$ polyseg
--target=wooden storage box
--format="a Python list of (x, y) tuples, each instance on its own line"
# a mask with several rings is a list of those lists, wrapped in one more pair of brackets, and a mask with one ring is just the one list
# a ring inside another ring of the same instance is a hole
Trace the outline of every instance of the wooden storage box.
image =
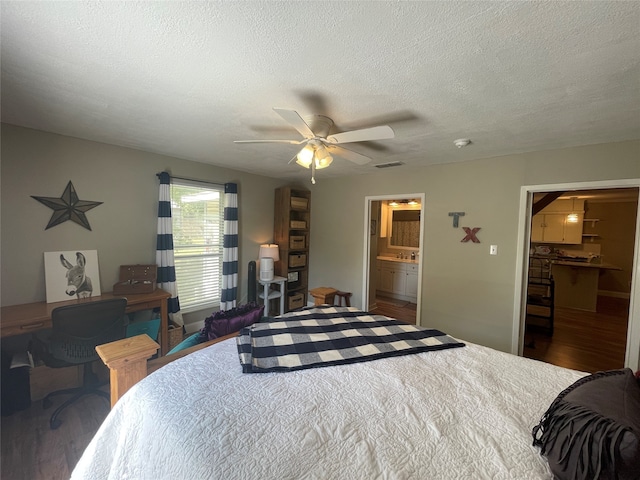
[(302, 249), (306, 248), (306, 239), (304, 235), (291, 235), (289, 238), (289, 248), (292, 249)]
[(133, 294), (150, 293), (155, 292), (157, 280), (157, 265), (142, 265), (120, 265), (119, 281), (113, 287), (113, 294), (118, 295)]
[(30, 369), (30, 393), (32, 401), (42, 400), (45, 396), (53, 391), (69, 388), (75, 388), (82, 385), (82, 368), (79, 366), (74, 366), (59, 368), (52, 368), (44, 365), (40, 365)]
[(292, 195), (291, 200), (291, 208), (295, 210), (307, 210), (308, 206), (308, 199), (303, 197), (293, 197)]
[(291, 220), (290, 223), (290, 227), (293, 229), (306, 229), (306, 221), (300, 220)]
[(290, 254), (289, 257), (289, 267), (304, 267), (306, 264), (306, 254)]
[(300, 308), (304, 306), (304, 294), (302, 293), (292, 293), (294, 294), (289, 294), (288, 299), (288, 310), (292, 310)]

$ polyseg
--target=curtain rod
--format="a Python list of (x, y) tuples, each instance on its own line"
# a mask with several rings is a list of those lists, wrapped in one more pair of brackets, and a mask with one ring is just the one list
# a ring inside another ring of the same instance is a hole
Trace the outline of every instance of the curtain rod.
[(175, 179), (188, 181), (193, 182), (203, 183), (213, 185), (220, 186), (224, 187), (226, 185), (223, 183), (218, 183), (205, 180), (189, 178), (185, 177), (176, 176), (172, 175), (169, 172), (160, 172), (155, 175), (159, 178), (161, 174), (162, 173), (168, 173), (170, 177), (170, 178)]

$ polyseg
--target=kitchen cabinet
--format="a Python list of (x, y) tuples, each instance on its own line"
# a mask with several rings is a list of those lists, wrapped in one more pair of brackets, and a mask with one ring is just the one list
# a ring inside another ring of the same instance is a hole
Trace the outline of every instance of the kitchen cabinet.
[(582, 262), (555, 260), (552, 265), (552, 274), (555, 281), (556, 289), (556, 300), (555, 305), (563, 307), (595, 312), (597, 305), (599, 277), (602, 271), (609, 270), (622, 270), (618, 266), (606, 263)]
[[(533, 216), (531, 227), (531, 242), (540, 242), (566, 244), (582, 244), (584, 209), (584, 200), (556, 200), (549, 205), (539, 213)], [(577, 221), (572, 222), (568, 220), (569, 213), (577, 215)]]
[(417, 302), (418, 266), (419, 265), (401, 262), (378, 260), (377, 265), (378, 280), (377, 285), (377, 290), (384, 293), (393, 295), (409, 301)]

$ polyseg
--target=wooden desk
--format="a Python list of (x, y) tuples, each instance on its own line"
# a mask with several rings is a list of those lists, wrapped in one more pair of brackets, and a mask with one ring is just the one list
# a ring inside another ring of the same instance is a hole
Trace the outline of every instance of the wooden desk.
[(100, 300), (126, 297), (127, 301), (126, 313), (156, 308), (160, 308), (160, 315), (161, 321), (159, 333), (160, 349), (161, 355), (165, 355), (168, 351), (168, 309), (167, 300), (171, 294), (161, 289), (156, 289), (153, 293), (122, 295), (115, 295), (108, 293), (85, 299), (77, 299), (52, 303), (41, 302), (1, 307), (0, 312), (0, 337), (6, 337), (19, 335), (52, 327), (51, 316), (51, 311), (57, 307)]

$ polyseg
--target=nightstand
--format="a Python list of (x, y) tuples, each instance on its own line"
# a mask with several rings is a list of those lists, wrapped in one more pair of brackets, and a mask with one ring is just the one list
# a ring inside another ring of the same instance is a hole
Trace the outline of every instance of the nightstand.
[[(269, 316), (269, 300), (280, 298), (280, 315), (285, 314), (285, 305), (284, 301), (285, 297), (285, 285), (287, 280), (285, 277), (275, 276), (272, 280), (268, 281), (264, 280), (258, 280), (258, 283), (263, 286), (263, 293), (259, 293), (259, 298), (262, 298), (265, 306), (264, 315)], [(279, 285), (279, 290), (270, 290), (271, 285)]]

